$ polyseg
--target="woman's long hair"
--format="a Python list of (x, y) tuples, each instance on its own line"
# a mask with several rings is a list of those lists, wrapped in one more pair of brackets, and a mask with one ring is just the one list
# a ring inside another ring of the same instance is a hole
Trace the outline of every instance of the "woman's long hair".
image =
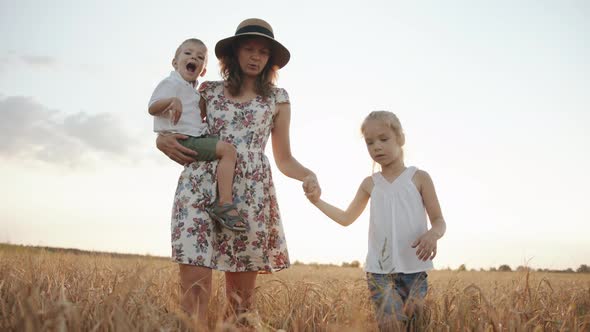
[[(261, 37), (247, 37), (236, 39), (232, 46), (232, 53), (222, 57), (219, 61), (221, 75), (225, 82), (229, 93), (233, 96), (240, 95), (241, 91), (243, 76), (237, 57), (237, 50), (244, 41), (255, 38), (263, 38)], [(273, 65), (272, 51), (267, 63), (261, 73), (256, 77), (255, 84), (255, 92), (265, 98), (269, 97), (273, 88), (275, 87), (275, 83), (278, 76), (278, 66)]]

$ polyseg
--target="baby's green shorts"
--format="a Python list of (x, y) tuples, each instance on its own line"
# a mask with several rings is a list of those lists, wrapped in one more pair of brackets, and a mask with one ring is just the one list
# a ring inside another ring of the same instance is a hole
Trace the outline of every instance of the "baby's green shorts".
[(218, 159), (216, 152), (216, 146), (219, 139), (217, 136), (211, 136), (208, 135), (204, 136), (195, 137), (189, 136), (189, 138), (184, 140), (179, 140), (180, 144), (198, 153), (195, 159), (201, 161), (210, 161)]

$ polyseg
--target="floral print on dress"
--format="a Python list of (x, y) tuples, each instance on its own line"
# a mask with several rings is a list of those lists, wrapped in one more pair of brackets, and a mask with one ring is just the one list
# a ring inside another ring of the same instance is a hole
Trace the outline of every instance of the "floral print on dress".
[(290, 263), (269, 161), (264, 153), (276, 114), (276, 104), (289, 102), (288, 94), (284, 89), (274, 88), (271, 95), (267, 99), (259, 96), (247, 102), (237, 103), (225, 97), (223, 81), (201, 83), (199, 90), (207, 105), (207, 121), (211, 134), (218, 136), (224, 141), (234, 145), (238, 153), (233, 188), (234, 200), (240, 212), (247, 220), (251, 229), (246, 232), (235, 232), (221, 227), (211, 219), (203, 209), (216, 200), (217, 186), (215, 174), (218, 161), (202, 162), (195, 162), (185, 167), (179, 178), (173, 205), (171, 225), (172, 259), (178, 263), (196, 265), (229, 272), (254, 271), (277, 271), (288, 267)]

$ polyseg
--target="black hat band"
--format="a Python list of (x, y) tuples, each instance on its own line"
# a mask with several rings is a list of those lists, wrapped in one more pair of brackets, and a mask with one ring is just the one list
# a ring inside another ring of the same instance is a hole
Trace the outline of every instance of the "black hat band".
[(239, 34), (255, 32), (256, 33), (261, 33), (266, 35), (274, 39), (274, 35), (272, 31), (263, 27), (255, 25), (249, 25), (251, 26), (246, 26), (241, 28), (236, 31), (235, 35), (239, 35)]

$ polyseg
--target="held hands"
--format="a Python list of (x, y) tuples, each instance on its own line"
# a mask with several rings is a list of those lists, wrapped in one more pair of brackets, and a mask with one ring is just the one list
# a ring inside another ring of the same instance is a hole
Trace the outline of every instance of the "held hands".
[(304, 191), (306, 196), (311, 203), (316, 204), (319, 199), (321, 195), (321, 189), (319, 183), (315, 174), (310, 174), (303, 179), (302, 187)]
[(172, 97), (171, 99), (170, 97), (170, 102), (166, 107), (164, 110), (164, 113), (167, 113), (170, 118), (170, 121), (175, 125), (177, 124), (181, 116), (183, 111), (182, 106), (180, 99), (176, 97)]
[(437, 240), (441, 237), (433, 231), (429, 230), (413, 242), (411, 246), (413, 248), (417, 248), (416, 254), (420, 260), (425, 261), (430, 259), (431, 260), (436, 256), (437, 252)]

